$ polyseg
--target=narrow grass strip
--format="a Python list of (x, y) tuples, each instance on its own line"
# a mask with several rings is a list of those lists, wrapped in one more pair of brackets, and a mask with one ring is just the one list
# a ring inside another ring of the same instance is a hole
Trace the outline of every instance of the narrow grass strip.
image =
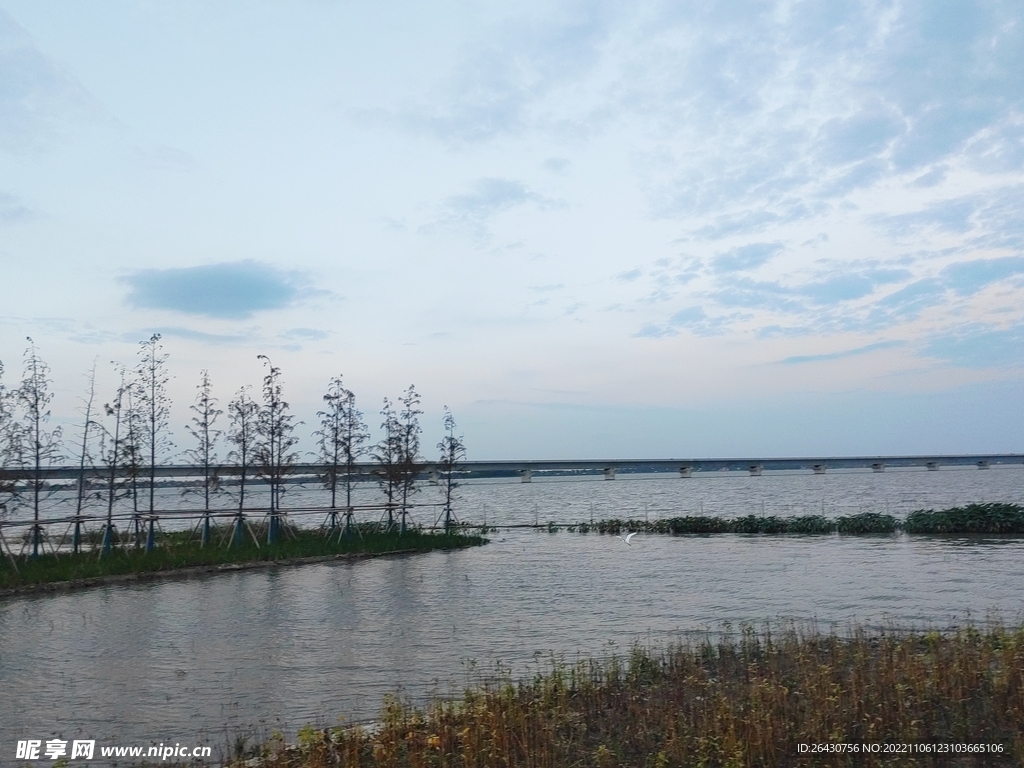
[[(105, 577), (172, 572), (199, 567), (264, 562), (281, 562), (341, 555), (378, 554), (400, 551), (422, 552), (440, 549), (450, 549), (485, 544), (486, 538), (465, 533), (432, 533), (411, 529), (400, 535), (395, 531), (385, 533), (367, 529), (346, 537), (326, 536), (318, 532), (282, 527), (282, 535), (279, 541), (269, 546), (264, 543), (259, 546), (249, 537), (240, 548), (214, 544), (201, 547), (196, 539), (188, 540), (185, 534), (175, 533), (162, 537), (161, 544), (151, 551), (130, 546), (117, 546), (107, 555), (101, 557), (99, 552), (48, 554), (35, 558), (18, 559), (16, 572), (9, 561), (0, 562), (0, 591), (61, 582), (75, 582)], [(228, 538), (225, 531), (214, 529), (213, 542)]]

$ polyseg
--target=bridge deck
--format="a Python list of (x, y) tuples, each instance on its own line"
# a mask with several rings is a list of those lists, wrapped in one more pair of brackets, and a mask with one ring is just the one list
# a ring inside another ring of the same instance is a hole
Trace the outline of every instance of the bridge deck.
[[(459, 462), (457, 471), (482, 474), (561, 472), (571, 471), (668, 472), (690, 471), (694, 473), (711, 471), (794, 470), (824, 471), (828, 469), (870, 469), (926, 467), (931, 469), (956, 466), (1024, 465), (1024, 454), (944, 454), (937, 455), (709, 458), (572, 460), (504, 460)], [(161, 478), (202, 476), (202, 468), (194, 465), (162, 464), (155, 467), (155, 475)], [(54, 466), (42, 469), (39, 474), (43, 480), (76, 479), (82, 470), (76, 466)], [(324, 465), (317, 463), (298, 463), (288, 469), (291, 475), (318, 475), (324, 472)], [(36, 477), (33, 468), (0, 468), (0, 480)], [(376, 464), (363, 462), (355, 465), (355, 475), (370, 476), (379, 468)], [(211, 469), (225, 477), (238, 475), (238, 467), (234, 465), (219, 465)], [(86, 476), (96, 478), (110, 475), (109, 467), (85, 467)], [(428, 474), (438, 469), (437, 462), (425, 462), (419, 466), (421, 472)], [(150, 467), (140, 467), (137, 471), (141, 478), (149, 477)], [(250, 467), (247, 472), (253, 477), (258, 468)], [(123, 468), (119, 468), (118, 475), (123, 474)]]

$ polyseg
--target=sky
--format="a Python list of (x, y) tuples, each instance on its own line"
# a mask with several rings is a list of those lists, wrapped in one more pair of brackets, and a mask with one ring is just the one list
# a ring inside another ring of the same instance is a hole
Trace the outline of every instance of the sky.
[(134, 366), (140, 341), (160, 332), (171, 372), (172, 428), (180, 451), (191, 447), (184, 427), (201, 370), (208, 369), (222, 406), (245, 384), (259, 385), (264, 353), (283, 371), (287, 398), (309, 436), (330, 377), (341, 375), (376, 431), (381, 402), (414, 384), (423, 397), (425, 452), (440, 438), (443, 405), (450, 406), (474, 459), (734, 457), (1024, 452), (1024, 6), (1008, 2), (546, 2), (150, 1), (0, 0), (0, 355), (7, 387), (18, 385), (28, 336), (52, 369), (54, 422), (72, 428), (94, 362), (101, 401), (113, 397), (116, 362)]

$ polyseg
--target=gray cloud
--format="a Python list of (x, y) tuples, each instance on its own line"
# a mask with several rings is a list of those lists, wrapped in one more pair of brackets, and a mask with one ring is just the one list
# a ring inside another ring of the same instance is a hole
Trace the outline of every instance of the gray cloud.
[(219, 318), (247, 318), (260, 311), (284, 308), (300, 297), (298, 272), (286, 272), (256, 261), (243, 261), (182, 268), (141, 270), (122, 279), (131, 289), (126, 299), (129, 305), (139, 308), (167, 310)]

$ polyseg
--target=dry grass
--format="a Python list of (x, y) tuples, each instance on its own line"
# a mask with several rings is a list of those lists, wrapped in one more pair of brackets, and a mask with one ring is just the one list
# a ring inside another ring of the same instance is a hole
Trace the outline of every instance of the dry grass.
[[(778, 635), (746, 629), (733, 639), (679, 646), (657, 653), (635, 648), (628, 659), (561, 665), (518, 685), (507, 680), (482, 684), (455, 701), (435, 701), (422, 710), (389, 698), (384, 707), (378, 729), (302, 730), (298, 745), (286, 746), (279, 737), (262, 746), (259, 764), (265, 768), (324, 768), (328, 766), (446, 767), (523, 766), (546, 768), (641, 766), (942, 765), (1024, 765), (1024, 629), (995, 628), (985, 631), (969, 628), (947, 633), (890, 631), (872, 634), (859, 629), (846, 638), (791, 628)], [(873, 744), (922, 742), (1001, 744), (1002, 754), (969, 755), (801, 754), (797, 745), (830, 743)]]

